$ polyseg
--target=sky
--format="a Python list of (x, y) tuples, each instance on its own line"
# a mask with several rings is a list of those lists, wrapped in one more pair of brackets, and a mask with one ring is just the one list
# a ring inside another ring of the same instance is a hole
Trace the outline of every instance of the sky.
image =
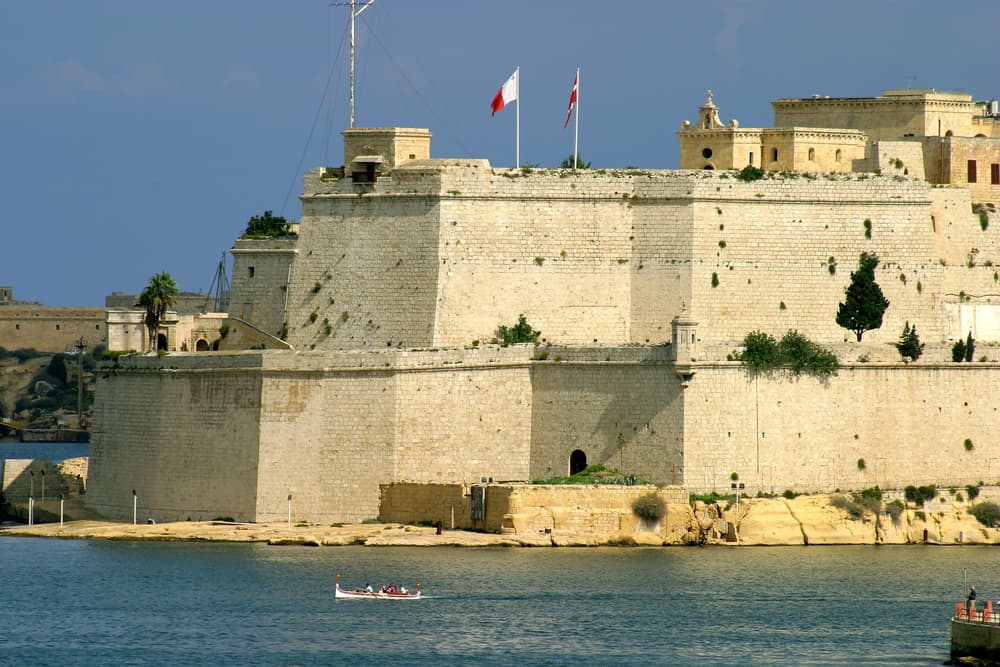
[[(341, 131), (348, 126), (347, 9), (323, 0), (31, 0), (0, 0), (0, 194), (6, 212), (0, 225), (0, 286), (13, 286), (15, 299), (60, 306), (101, 306), (110, 292), (139, 293), (153, 274), (167, 270), (183, 291), (209, 291), (217, 266), (252, 217), (269, 210), (290, 220), (299, 219), (302, 173), (314, 167), (343, 165)], [(597, 1), (378, 0), (357, 19), (356, 127), (424, 127), (432, 130), (431, 157), (483, 157), (499, 168), (514, 165), (514, 106), (491, 117), (489, 104), (502, 83), (520, 66), (521, 165), (556, 166), (573, 151), (573, 126), (562, 129), (575, 70), (580, 67), (579, 152), (593, 167), (677, 168), (679, 124), (694, 119), (710, 88), (724, 123), (735, 117), (743, 128), (772, 126), (772, 99), (816, 95), (872, 97), (889, 88), (925, 88), (968, 93), (978, 100), (1000, 98), (999, 1), (986, 0), (831, 0)]]

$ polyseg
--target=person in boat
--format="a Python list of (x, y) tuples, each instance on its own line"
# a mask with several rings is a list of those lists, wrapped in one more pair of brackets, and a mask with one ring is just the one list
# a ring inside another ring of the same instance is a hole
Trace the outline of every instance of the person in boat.
[(364, 591), (368, 593), (372, 593), (374, 592), (372, 587), (370, 583), (366, 583), (366, 585), (364, 589)]
[(974, 611), (976, 598), (977, 596), (975, 586), (971, 586), (967, 598), (967, 611), (970, 612)]
[(393, 594), (397, 593), (397, 589), (394, 583), (390, 583), (387, 593)]
[(408, 594), (408, 591), (406, 587), (404, 586), (400, 586), (399, 591), (399, 593), (404, 595)]
[(388, 592), (387, 588), (383, 583), (380, 587), (380, 593), (384, 594)]

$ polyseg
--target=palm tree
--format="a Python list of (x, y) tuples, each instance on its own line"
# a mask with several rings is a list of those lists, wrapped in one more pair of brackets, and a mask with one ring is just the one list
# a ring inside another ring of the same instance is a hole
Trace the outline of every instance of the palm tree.
[(176, 302), (176, 297), (178, 290), (176, 283), (166, 271), (151, 276), (149, 283), (140, 294), (138, 305), (146, 309), (144, 321), (149, 333), (150, 351), (157, 351), (157, 332), (161, 321), (166, 313)]

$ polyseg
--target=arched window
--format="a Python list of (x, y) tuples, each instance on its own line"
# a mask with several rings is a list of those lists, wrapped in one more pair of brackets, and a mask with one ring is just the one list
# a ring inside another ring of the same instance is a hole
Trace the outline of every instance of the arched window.
[(714, 170), (714, 166), (710, 164), (706, 164), (703, 168), (705, 170)]
[(809, 148), (808, 151), (808, 160), (811, 162), (815, 161), (815, 149), (813, 148)]
[(162, 333), (157, 333), (157, 350), (167, 350), (168, 341), (166, 335)]
[(707, 113), (704, 120), (704, 128), (706, 129), (710, 129), (711, 127), (711, 119), (710, 117)]
[(840, 164), (842, 157), (842, 153), (841, 149), (837, 149), (835, 153), (835, 161)]
[(570, 475), (572, 475), (582, 471), (587, 467), (587, 458), (585, 453), (581, 450), (577, 449), (570, 454), (569, 471)]
[(211, 350), (209, 344), (205, 338), (199, 338), (196, 343), (196, 351), (203, 352)]

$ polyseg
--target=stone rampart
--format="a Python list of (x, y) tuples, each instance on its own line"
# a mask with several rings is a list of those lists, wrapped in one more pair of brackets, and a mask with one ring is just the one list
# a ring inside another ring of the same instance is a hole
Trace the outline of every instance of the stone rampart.
[(472, 484), (416, 484), (396, 483), (382, 487), (379, 519), (386, 522), (407, 523), (427, 522), (440, 524), (443, 528), (480, 529), (488, 532), (533, 533), (571, 532), (602, 543), (618, 538), (631, 537), (639, 529), (652, 530), (654, 526), (640, 526), (641, 522), (631, 510), (634, 500), (649, 494), (656, 494), (667, 504), (688, 504), (688, 493), (680, 487), (659, 488), (652, 486), (568, 485), (483, 484), (484, 502), (484, 515), (482, 519), (472, 519)]
[(22, 348), (32, 348), (42, 352), (60, 353), (74, 348), (75, 342), (82, 337), (90, 347), (104, 343), (106, 327), (104, 308), (86, 308), (10, 305), (2, 305), (0, 309), (0, 346), (10, 350)]
[(136, 490), (140, 516), (159, 520), (225, 516), (246, 520), (284, 520), (291, 504), (292, 518), (315, 522), (358, 521), (379, 516), (379, 487), (390, 483), (471, 484), (483, 479), (524, 482), (569, 474), (571, 461), (600, 464), (655, 484), (681, 486), (695, 492), (726, 491), (735, 471), (749, 492), (824, 491), (930, 484), (961, 486), (1000, 480), (1000, 451), (993, 434), (1000, 398), (982, 390), (997, 371), (995, 364), (848, 364), (826, 382), (777, 374), (752, 380), (738, 363), (694, 363), (681, 378), (673, 364), (663, 360), (664, 348), (567, 349), (524, 346), (505, 348), (306, 352), (279, 351), (122, 357), (101, 374), (95, 407), (88, 506), (108, 516), (131, 517), (132, 490)]
[(991, 484), (1000, 478), (1000, 446), (996, 443), (995, 430), (1000, 397), (982, 390), (998, 372), (996, 364), (893, 364), (847, 365), (825, 383), (808, 377), (793, 378), (781, 373), (752, 379), (738, 363), (699, 366), (684, 393), (684, 485), (693, 491), (728, 491), (731, 473), (737, 473), (751, 496), (758, 492), (779, 493), (789, 488), (798, 492), (861, 489), (877, 485), (883, 488), (902, 488), (908, 485), (962, 486), (982, 481)]
[[(902, 174), (770, 174), (761, 180), (744, 184), (732, 172), (611, 170), (491, 170), (484, 161), (416, 161), (401, 166), (372, 186), (338, 182), (329, 192), (304, 194), (301, 234), (288, 288), (289, 341), (298, 349), (459, 346), (490, 340), (499, 324), (513, 324), (522, 313), (546, 341), (572, 345), (658, 344), (670, 340), (669, 321), (685, 307), (698, 325), (703, 359), (722, 359), (750, 331), (758, 328), (779, 336), (792, 327), (823, 344), (839, 343), (851, 335), (833, 321), (861, 252), (877, 253), (882, 261), (876, 277), (891, 303), (882, 327), (864, 338), (878, 348), (896, 340), (905, 322), (917, 323), (924, 341), (946, 341), (954, 328), (952, 311), (940, 307), (947, 293), (982, 294), (995, 285), (992, 271), (983, 270), (1000, 253), (996, 225), (982, 230), (964, 190), (938, 189)], [(894, 163), (908, 143), (889, 142), (884, 157)]]

